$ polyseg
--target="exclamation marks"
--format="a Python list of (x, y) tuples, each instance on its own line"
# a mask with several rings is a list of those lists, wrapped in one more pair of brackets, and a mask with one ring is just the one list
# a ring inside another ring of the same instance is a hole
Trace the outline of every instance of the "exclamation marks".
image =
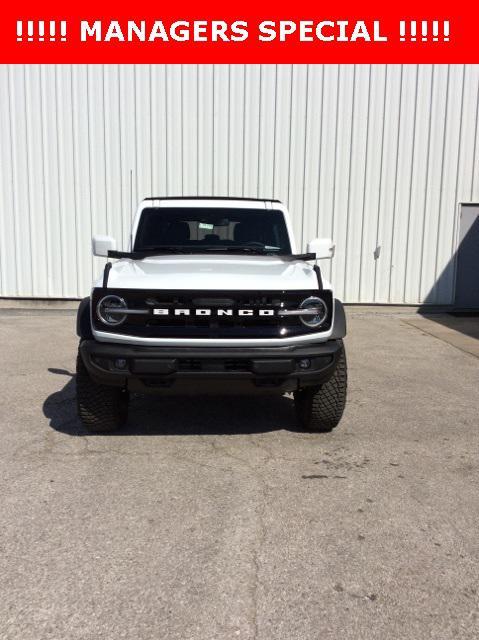
[(449, 21), (444, 21), (443, 26), (444, 40), (445, 42), (449, 42), (449, 29), (450, 31)]
[[(41, 42), (49, 41), (50, 42), (54, 42), (58, 39), (62, 42), (66, 42), (67, 38), (67, 26), (66, 21), (48, 21), (48, 35), (45, 31), (45, 21), (26, 21), (27, 42), (32, 42), (36, 41)], [(17, 21), (16, 26), (16, 30), (17, 42), (24, 42), (24, 21)], [(57, 39), (57, 25), (59, 24), (59, 35), (61, 36)]]
[(422, 21), (421, 25), (422, 41), (425, 42), (427, 41), (428, 29), (428, 24), (426, 21)]
[[(427, 22), (429, 21), (421, 21), (421, 38), (417, 37), (417, 21), (400, 21), (399, 28), (400, 42), (415, 42), (419, 39), (423, 42), (427, 42), (430, 40), (433, 42), (449, 42), (450, 38), (450, 28), (449, 21), (445, 21), (441, 23), (438, 21)], [(442, 34), (440, 34), (440, 25), (442, 25)], [(428, 37), (430, 32), (433, 37)]]
[(410, 26), (410, 35), (411, 33), (410, 40), (413, 42), (417, 41), (416, 40), (416, 21), (411, 21)]

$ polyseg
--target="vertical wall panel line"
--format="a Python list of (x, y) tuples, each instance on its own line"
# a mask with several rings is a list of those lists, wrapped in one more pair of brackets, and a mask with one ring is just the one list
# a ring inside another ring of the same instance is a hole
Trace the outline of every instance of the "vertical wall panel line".
[[(134, 98), (133, 103), (134, 121), (135, 125), (133, 130), (134, 132), (134, 152), (133, 165), (135, 181), (135, 194), (137, 200), (139, 197), (138, 170), (138, 129), (137, 125), (138, 121), (137, 112), (137, 98), (138, 94), (137, 79), (137, 67), (135, 64), (133, 67), (133, 76)], [(130, 219), (132, 215), (131, 207), (130, 205)], [(140, 197), (144, 197), (143, 193)]]
[(120, 190), (120, 205), (121, 203), (120, 221), (121, 235), (122, 241), (125, 241), (127, 232), (125, 228), (125, 222), (124, 224), (126, 206), (124, 200), (124, 172), (125, 168), (123, 164), (123, 150), (124, 142), (122, 132), (122, 119), (121, 96), (121, 78), (120, 65), (117, 66), (118, 88), (117, 94), (118, 108), (118, 130), (119, 152)]
[(259, 65), (259, 82), (258, 105), (258, 132), (257, 155), (257, 166), (256, 183), (257, 181), (256, 197), (260, 197), (259, 192), (260, 188), (261, 156), (261, 109), (263, 96), (262, 91), (263, 65)]
[(106, 139), (106, 107), (105, 84), (105, 65), (101, 65), (101, 74), (102, 96), (102, 110), (103, 132), (103, 147), (104, 151), (103, 155), (104, 159), (104, 178), (105, 200), (105, 227), (108, 233), (110, 229), (109, 210), (109, 196), (107, 183), (108, 179), (108, 157)]
[(39, 70), (40, 99), (39, 103), (40, 119), (40, 136), (42, 147), (42, 174), (44, 186), (43, 191), (44, 223), (44, 237), (46, 248), (46, 286), (47, 296), (51, 293), (50, 289), (51, 275), (51, 249), (48, 232), (49, 226), (49, 215), (47, 205), (47, 180), (45, 154), (47, 148), (46, 139), (44, 128), (45, 113), (44, 112), (44, 98), (43, 67), (41, 66)]
[[(336, 186), (337, 157), (338, 142), (339, 120), (338, 113), (341, 79), (341, 65), (338, 65), (338, 70), (336, 92), (336, 106), (335, 121), (334, 150), (333, 173), (334, 180), (333, 184), (332, 199), (331, 226), (330, 227), (334, 236), (335, 220)], [(332, 274), (332, 266), (331, 264), (330, 269)]]
[[(417, 109), (418, 93), (419, 71), (418, 64), (415, 68), (416, 72), (415, 90), (413, 122), (412, 143), (411, 165), (409, 183), (409, 192), (407, 216), (406, 238), (408, 241), (410, 229), (411, 213), (413, 176), (416, 148)], [(406, 287), (407, 285), (406, 276), (408, 269), (409, 247), (409, 242), (406, 240), (404, 251), (405, 250), (404, 282), (403, 285), (403, 297), (402, 301), (406, 302)]]
[(391, 285), (392, 271), (394, 267), (393, 263), (394, 247), (395, 223), (396, 218), (397, 198), (398, 171), (399, 163), (399, 152), (401, 137), (401, 124), (402, 120), (401, 116), (402, 112), (402, 103), (404, 72), (403, 64), (401, 65), (400, 78), (399, 104), (398, 108), (397, 139), (395, 165), (394, 190), (393, 204), (392, 219), (391, 223), (390, 256), (389, 281), (388, 286), (388, 301), (391, 302)]
[[(93, 205), (92, 182), (91, 159), (91, 138), (90, 115), (90, 93), (89, 68), (87, 65), (86, 70), (86, 103), (87, 125), (87, 137), (88, 159), (88, 176), (89, 198), (89, 207), (90, 229), (93, 230)], [(92, 272), (94, 272), (95, 267), (93, 255), (90, 258)]]
[(27, 173), (26, 177), (27, 195), (27, 211), (29, 232), (28, 235), (29, 248), (31, 256), (30, 263), (30, 285), (32, 293), (38, 289), (37, 275), (34, 264), (34, 258), (37, 253), (35, 229), (36, 225), (34, 218), (35, 213), (32, 209), (32, 179), (33, 159), (30, 158), (31, 146), (31, 142), (30, 138), (32, 133), (29, 129), (28, 119), (29, 111), (32, 107), (28, 103), (29, 92), (27, 88), (26, 73), (26, 66), (23, 70), (24, 96), (25, 103), (24, 107), (25, 127), (25, 137), (26, 141), (25, 150), (25, 161)]
[(316, 218), (315, 223), (315, 237), (318, 237), (319, 233), (319, 222), (321, 214), (320, 210), (320, 197), (322, 185), (321, 182), (321, 165), (322, 159), (323, 137), (323, 130), (324, 124), (323, 120), (324, 112), (324, 83), (325, 65), (322, 65), (321, 72), (321, 88), (320, 111), (320, 126), (319, 149), (318, 176), (318, 183), (315, 214)]
[(213, 66), (211, 73), (211, 134), (212, 138), (211, 145), (212, 143), (211, 158), (211, 193), (215, 196), (215, 150), (216, 146), (215, 131), (215, 67)]
[[(385, 131), (386, 110), (387, 98), (388, 67), (386, 65), (385, 72), (384, 90), (383, 99), (383, 115), (381, 141), (381, 156), (379, 172), (379, 184), (378, 188), (379, 194), (378, 201), (376, 225), (376, 233), (375, 248), (377, 249), (379, 245), (379, 235), (381, 211), (381, 196), (383, 184), (382, 178), (383, 174), (384, 147)], [(376, 302), (377, 279), (378, 259), (375, 260), (374, 271), (374, 280), (372, 301)]]
[(434, 270), (435, 278), (435, 283), (437, 280), (438, 259), (439, 249), (439, 244), (441, 225), (441, 217), (443, 197), (444, 197), (443, 191), (444, 171), (445, 161), (446, 135), (448, 124), (448, 106), (449, 94), (450, 72), (450, 65), (448, 65), (445, 103), (445, 111), (443, 132), (442, 141), (442, 157), (441, 161), (440, 184), (438, 215), (438, 231), (436, 239), (435, 262)]
[(427, 156), (426, 167), (426, 174), (424, 194), (424, 204), (422, 213), (423, 217), (421, 240), (421, 252), (419, 268), (418, 288), (417, 299), (421, 299), (422, 275), (424, 252), (424, 241), (426, 221), (426, 208), (429, 184), (429, 164), (431, 140), (432, 117), (434, 88), (434, 67), (433, 65), (432, 70), (430, 98), (429, 120), (428, 131)]
[[(274, 122), (273, 131), (273, 162), (275, 161), (276, 155), (276, 127), (277, 111), (278, 89), (278, 65), (275, 65), (275, 88), (274, 105), (273, 124)], [(276, 173), (273, 168), (272, 187), (272, 197), (274, 197), (276, 186), (275, 181), (275, 177)]]
[(153, 114), (152, 99), (153, 95), (152, 86), (152, 67), (151, 63), (148, 67), (148, 83), (149, 89), (148, 93), (149, 105), (149, 127), (151, 142), (149, 146), (150, 168), (150, 179), (149, 190), (150, 196), (154, 196), (153, 189), (154, 180), (153, 167), (153, 160), (154, 146), (152, 137), (153, 127)]
[(242, 120), (243, 124), (242, 131), (242, 166), (241, 170), (242, 174), (241, 187), (241, 194), (244, 198), (245, 194), (245, 165), (246, 143), (246, 116), (247, 94), (247, 67), (246, 63), (243, 67), (243, 109)]
[[(464, 109), (464, 101), (466, 78), (466, 66), (463, 65), (461, 96), (460, 120), (459, 125), (458, 144), (456, 168), (456, 175), (454, 193), (454, 198), (455, 218), (453, 226), (452, 241), (451, 245), (452, 276), (452, 289), (451, 294), (455, 297), (455, 286), (457, 263), (456, 247), (457, 239), (457, 234), (459, 229), (458, 218), (459, 209), (458, 196), (459, 180), (462, 146), (463, 123)], [(437, 264), (436, 266), (436, 281), (437, 279)], [(454, 300), (451, 296), (451, 302)]]
[(227, 170), (227, 193), (226, 195), (230, 196), (230, 176), (231, 154), (231, 148), (230, 144), (231, 134), (231, 76), (231, 66), (232, 65), (228, 64), (228, 85), (227, 94), (228, 98), (227, 119), (227, 136), (225, 142), (225, 144), (227, 140), (228, 148), (227, 158), (228, 162), (226, 170)]
[(306, 179), (306, 168), (308, 160), (307, 155), (307, 142), (309, 119), (308, 101), (307, 98), (309, 92), (310, 72), (310, 65), (306, 65), (306, 87), (305, 92), (306, 94), (304, 119), (305, 117), (304, 140), (303, 167), (302, 180), (303, 189), (302, 187), (301, 224), (301, 250), (305, 245), (304, 231), (305, 203)]
[(196, 130), (197, 134), (196, 137), (196, 183), (197, 187), (196, 191), (196, 195), (200, 195), (200, 163), (204, 160), (200, 156), (200, 145), (199, 141), (200, 121), (200, 80), (199, 65), (195, 65), (196, 85)]
[(289, 132), (288, 155), (288, 167), (287, 174), (288, 178), (287, 201), (288, 207), (291, 200), (290, 190), (291, 184), (290, 175), (291, 177), (291, 159), (292, 137), (292, 129), (291, 125), (292, 111), (293, 100), (294, 82), (295, 75), (294, 73), (295, 65), (289, 65), (290, 77), (290, 88), (289, 107), (290, 121)]
[(17, 195), (15, 187), (16, 182), (15, 177), (14, 146), (13, 134), (14, 136), (13, 107), (12, 102), (14, 94), (13, 88), (12, 65), (8, 65), (8, 85), (9, 89), (8, 104), (9, 125), (10, 137), (10, 153), (12, 173), (12, 183), (11, 187), (12, 203), (13, 230), (14, 234), (13, 240), (15, 248), (15, 282), (14, 289), (17, 295), (21, 295), (19, 288), (19, 277), (18, 279), (20, 264), (19, 266), (20, 253), (18, 241), (18, 229), (17, 218), (18, 214), (17, 209)]
[(364, 254), (364, 220), (367, 213), (365, 208), (366, 206), (366, 192), (368, 169), (368, 162), (369, 158), (368, 154), (369, 146), (368, 144), (370, 128), (370, 115), (371, 93), (371, 84), (372, 66), (369, 64), (368, 87), (367, 112), (366, 121), (366, 139), (365, 160), (362, 203), (361, 220), (361, 225), (360, 244), (361, 250), (359, 260), (358, 294), (358, 300), (361, 301), (361, 284)]
[(70, 121), (72, 144), (72, 168), (73, 172), (72, 179), (72, 193), (74, 224), (75, 232), (76, 236), (74, 244), (75, 256), (74, 260), (77, 267), (75, 270), (76, 290), (76, 295), (81, 296), (80, 288), (80, 270), (79, 266), (80, 262), (78, 258), (78, 244), (76, 240), (79, 236), (80, 231), (79, 227), (77, 193), (77, 170), (75, 152), (75, 138), (74, 115), (73, 107), (74, 103), (72, 66), (70, 65), (69, 85), (70, 89), (70, 98), (72, 106), (72, 109), (70, 113)]
[[(63, 164), (66, 160), (60, 152), (62, 145), (64, 132), (62, 126), (57, 126), (56, 144), (57, 168), (58, 190), (57, 194), (58, 200), (59, 222), (60, 244), (58, 250), (60, 255), (61, 273), (62, 296), (66, 296), (68, 287), (67, 278), (66, 258), (65, 253), (65, 229), (64, 216), (60, 214), (65, 210), (64, 188), (62, 178)], [(60, 97), (58, 73), (58, 67), (54, 66), (54, 102), (56, 113), (56, 122), (60, 123)]]
[[(353, 68), (352, 92), (351, 111), (350, 137), (351, 141), (349, 152), (348, 185), (347, 188), (346, 211), (345, 230), (345, 248), (344, 252), (345, 256), (345, 260), (347, 260), (348, 250), (349, 225), (350, 211), (350, 203), (351, 183), (353, 156), (353, 152), (354, 130), (355, 120), (354, 116), (355, 110), (356, 88), (356, 65)], [(343, 291), (346, 291), (347, 281), (347, 270), (345, 264), (343, 282)]]

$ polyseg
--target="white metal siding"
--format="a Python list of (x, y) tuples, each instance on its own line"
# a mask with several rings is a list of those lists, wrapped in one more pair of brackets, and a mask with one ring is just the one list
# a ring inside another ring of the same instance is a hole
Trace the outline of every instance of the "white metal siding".
[(90, 256), (91, 233), (110, 233), (125, 247), (133, 208), (146, 195), (235, 195), (282, 199), (290, 207), (299, 246), (316, 236), (332, 236), (338, 246), (335, 259), (324, 267), (339, 295), (349, 302), (450, 303), (453, 295), (453, 259), (456, 240), (457, 202), (479, 201), (479, 66), (258, 66), (195, 66), (0, 66), (0, 296), (77, 297), (85, 295), (102, 262)]

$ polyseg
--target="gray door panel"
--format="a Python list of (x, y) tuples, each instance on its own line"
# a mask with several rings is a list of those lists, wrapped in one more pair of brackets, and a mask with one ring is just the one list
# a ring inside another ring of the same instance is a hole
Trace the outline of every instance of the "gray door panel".
[(459, 239), (459, 244), (457, 253), (455, 306), (459, 308), (470, 309), (479, 309), (479, 205), (461, 205), (460, 216)]

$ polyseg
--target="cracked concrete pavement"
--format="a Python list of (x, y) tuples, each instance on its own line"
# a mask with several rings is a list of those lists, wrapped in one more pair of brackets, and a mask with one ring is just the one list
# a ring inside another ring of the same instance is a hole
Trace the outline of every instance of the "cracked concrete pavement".
[(295, 429), (291, 398), (229, 398), (164, 399), (134, 397), (127, 427), (117, 435), (87, 436), (75, 417), (73, 372), (76, 352), (73, 311), (0, 311), (0, 338), (2, 346), (0, 425), (2, 433), (0, 543), (0, 638), (7, 640), (122, 639), (207, 640), (236, 638), (273, 640), (384, 639), (476, 639), (479, 635), (479, 359), (408, 323), (406, 314), (350, 309), (347, 345), (351, 389), (342, 425), (332, 434), (308, 434)]

